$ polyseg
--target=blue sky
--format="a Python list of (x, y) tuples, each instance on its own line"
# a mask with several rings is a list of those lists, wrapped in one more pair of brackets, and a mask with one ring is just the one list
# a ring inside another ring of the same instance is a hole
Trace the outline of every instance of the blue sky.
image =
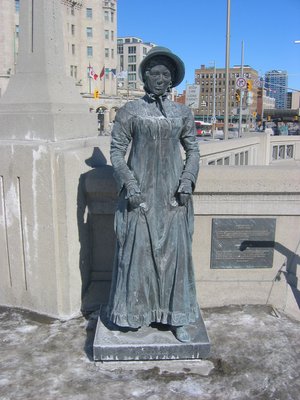
[[(167, 47), (181, 57), (185, 64), (186, 70), (185, 82), (194, 83), (194, 70), (202, 64), (209, 65), (214, 61), (217, 67), (225, 67), (226, 24), (227, 0), (118, 0), (118, 36), (135, 36), (140, 38), (144, 41)], [(269, 70), (275, 69), (286, 70), (289, 76), (288, 81), (288, 87), (295, 89), (300, 89), (300, 44), (295, 44), (294, 40), (300, 40), (300, 0), (231, 0), (231, 26), (230, 65), (239, 65), (241, 61), (241, 43), (244, 39), (244, 63), (249, 65), (262, 74)], [(179, 86), (179, 92), (185, 87), (184, 83)]]

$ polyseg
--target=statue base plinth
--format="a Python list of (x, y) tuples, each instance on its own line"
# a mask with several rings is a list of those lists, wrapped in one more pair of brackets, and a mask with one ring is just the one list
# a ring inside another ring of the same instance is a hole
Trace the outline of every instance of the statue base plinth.
[(190, 343), (183, 343), (178, 341), (168, 326), (157, 324), (153, 324), (148, 327), (143, 327), (137, 330), (131, 330), (128, 328), (120, 328), (105, 319), (104, 312), (100, 313), (93, 345), (94, 361), (135, 361), (139, 360), (143, 361), (148, 360), (195, 359), (202, 359), (208, 357), (210, 350), (210, 343), (204, 323), (201, 314), (195, 323), (189, 325), (188, 330), (192, 339)]

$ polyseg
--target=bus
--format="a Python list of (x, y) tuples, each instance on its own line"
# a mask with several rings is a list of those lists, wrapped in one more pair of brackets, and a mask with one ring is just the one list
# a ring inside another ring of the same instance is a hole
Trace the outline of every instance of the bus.
[(212, 132), (212, 124), (207, 122), (196, 120), (195, 123), (196, 128), (197, 136), (210, 136)]

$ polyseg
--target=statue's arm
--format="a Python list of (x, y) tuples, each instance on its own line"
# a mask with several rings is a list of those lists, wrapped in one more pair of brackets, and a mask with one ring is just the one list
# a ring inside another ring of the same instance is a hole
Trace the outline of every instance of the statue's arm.
[(119, 185), (119, 191), (121, 191), (124, 186), (127, 190), (127, 198), (136, 193), (141, 193), (137, 182), (132, 172), (129, 168), (126, 162), (125, 158), (127, 150), (132, 138), (131, 133), (131, 118), (130, 114), (123, 109), (120, 109), (117, 114), (115, 120), (114, 126), (112, 132), (112, 138), (110, 151), (110, 155), (113, 168), (114, 168), (115, 176)]
[(181, 143), (185, 151), (186, 157), (185, 164), (182, 172), (181, 179), (181, 183), (178, 192), (186, 192), (182, 188), (183, 186), (187, 188), (189, 184), (194, 191), (194, 189), (198, 175), (199, 170), (199, 166), (200, 156), (198, 143), (196, 137), (196, 132), (194, 119), (193, 115), (191, 111), (186, 109), (185, 111), (186, 115), (184, 119), (184, 125), (181, 136)]

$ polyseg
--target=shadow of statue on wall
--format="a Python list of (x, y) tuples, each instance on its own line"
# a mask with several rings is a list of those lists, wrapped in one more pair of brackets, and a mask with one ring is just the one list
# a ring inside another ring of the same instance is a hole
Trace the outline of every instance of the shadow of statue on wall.
[(279, 281), (281, 278), (281, 274), (283, 274), (285, 278), (287, 283), (290, 287), (293, 293), (295, 299), (300, 310), (300, 291), (298, 288), (297, 267), (300, 265), (300, 256), (286, 247), (279, 243), (275, 241), (254, 241), (249, 240), (241, 242), (240, 250), (243, 251), (250, 247), (259, 248), (273, 248), (287, 258), (285, 262), (278, 271), (273, 281)]
[(109, 294), (111, 277), (115, 246), (114, 223), (114, 215), (117, 198), (117, 190), (115, 181), (113, 175), (113, 168), (107, 164), (107, 161), (100, 149), (95, 147), (90, 158), (86, 159), (85, 163), (92, 169), (87, 172), (80, 175), (77, 194), (77, 218), (80, 246), (79, 265), (82, 283), (81, 298), (81, 310), (83, 315), (87, 317), (92, 313), (99, 310), (100, 305), (107, 303)]

